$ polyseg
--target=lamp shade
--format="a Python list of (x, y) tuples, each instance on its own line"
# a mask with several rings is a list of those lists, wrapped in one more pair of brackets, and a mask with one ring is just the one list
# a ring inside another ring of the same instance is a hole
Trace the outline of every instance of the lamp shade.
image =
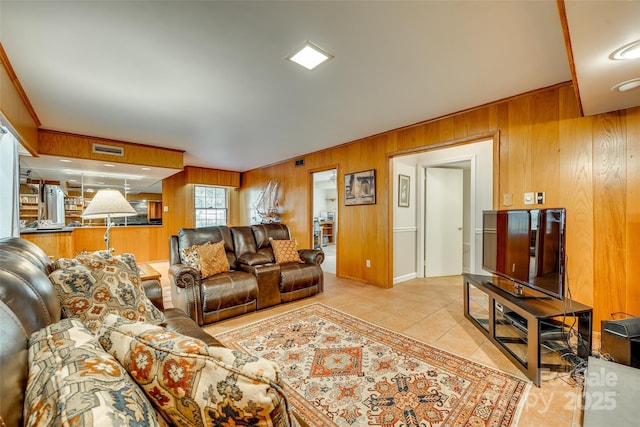
[(82, 214), (82, 217), (86, 219), (112, 217), (124, 217), (137, 215), (138, 214), (125, 198), (120, 191), (111, 189), (104, 189), (98, 191)]

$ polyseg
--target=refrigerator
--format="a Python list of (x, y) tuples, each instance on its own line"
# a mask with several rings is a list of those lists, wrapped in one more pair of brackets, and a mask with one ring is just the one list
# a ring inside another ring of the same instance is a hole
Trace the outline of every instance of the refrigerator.
[(44, 197), (46, 217), (45, 219), (55, 224), (65, 224), (65, 194), (59, 185), (44, 184)]

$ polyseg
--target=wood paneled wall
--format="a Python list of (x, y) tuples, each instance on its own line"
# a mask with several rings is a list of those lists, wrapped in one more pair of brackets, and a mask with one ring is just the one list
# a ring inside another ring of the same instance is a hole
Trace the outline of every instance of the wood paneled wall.
[[(573, 299), (595, 307), (594, 329), (599, 330), (600, 319), (610, 319), (613, 313), (622, 312), (640, 315), (640, 256), (636, 247), (640, 242), (640, 108), (581, 118), (572, 85), (562, 84), (466, 111), (303, 156), (306, 165), (295, 168), (294, 159), (244, 173), (237, 206), (240, 210), (237, 222), (250, 224), (251, 205), (269, 179), (279, 179), (281, 192), (279, 200), (282, 211), (281, 220), (287, 223), (301, 246), (309, 247), (311, 242), (310, 205), (311, 172), (333, 165), (338, 167), (338, 275), (384, 287), (392, 287), (391, 208), (390, 157), (408, 150), (427, 149), (449, 141), (470, 140), (498, 132), (499, 137), (495, 154), (497, 169), (494, 174), (498, 190), (494, 197), (495, 208), (522, 208), (524, 192), (542, 191), (546, 193), (546, 207), (565, 207), (567, 211), (567, 247), (569, 279)], [(374, 168), (377, 175), (377, 204), (365, 206), (344, 206), (343, 189), (344, 174)], [(502, 194), (513, 194), (513, 206), (501, 206)], [(365, 259), (371, 259), (371, 269), (365, 266)]]
[[(163, 240), (164, 234), (162, 226), (123, 226), (111, 228), (111, 239), (110, 246), (116, 249), (116, 253), (131, 253), (135, 255), (138, 262), (148, 262), (159, 261), (168, 259), (168, 244)], [(73, 230), (74, 250), (75, 254), (85, 251), (93, 251), (107, 249), (103, 238), (107, 227), (81, 227)]]
[(58, 233), (31, 233), (21, 234), (21, 238), (28, 240), (40, 247), (49, 257), (54, 259), (61, 258), (69, 258), (75, 256), (73, 237), (73, 232), (60, 232)]
[[(167, 260), (168, 258), (168, 237), (177, 233), (180, 228), (195, 227), (194, 190), (195, 184), (229, 187), (238, 187), (240, 183), (240, 173), (236, 172), (196, 167), (187, 167), (183, 171), (163, 180), (162, 186), (163, 190), (163, 207), (169, 208), (167, 212), (163, 212), (164, 239), (167, 247)], [(230, 188), (229, 194), (230, 204), (234, 205), (237, 192)], [(236, 208), (232, 207), (229, 211), (233, 212)], [(229, 222), (234, 222), (230, 217)]]
[(23, 147), (33, 154), (38, 153), (38, 141), (37, 130), (40, 122), (10, 63), (5, 51), (0, 43), (0, 61), (2, 65), (0, 68), (0, 111), (2, 115), (9, 123), (3, 123), (9, 125), (12, 129), (14, 134)]
[[(43, 129), (39, 129), (38, 136), (39, 154), (113, 162), (182, 170), (183, 166), (183, 151), (113, 140), (54, 131)], [(124, 156), (107, 155), (93, 152), (93, 143), (112, 146), (124, 149)]]
[(212, 185), (228, 187), (240, 187), (240, 174), (239, 172), (188, 166), (184, 168), (186, 183), (193, 184)]
[[(107, 227), (83, 227), (74, 229), (70, 232), (48, 233), (36, 233), (22, 234), (21, 237), (38, 245), (50, 256), (54, 258), (70, 258), (84, 251), (94, 251), (107, 249), (103, 238)], [(168, 260), (168, 244), (163, 240), (164, 236), (163, 227), (159, 226), (123, 226), (111, 228), (111, 247), (115, 248), (117, 253), (134, 253), (138, 262), (147, 262)]]

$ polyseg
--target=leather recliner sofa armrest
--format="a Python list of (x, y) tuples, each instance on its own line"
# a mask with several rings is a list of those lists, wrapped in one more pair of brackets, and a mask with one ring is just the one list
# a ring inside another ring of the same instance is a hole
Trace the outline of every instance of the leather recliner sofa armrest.
[(181, 288), (186, 288), (192, 286), (196, 283), (199, 284), (201, 280), (200, 272), (194, 268), (183, 264), (175, 264), (170, 266), (169, 271), (169, 276), (172, 282), (177, 286)]
[(145, 294), (157, 309), (164, 311), (164, 303), (162, 293), (162, 287), (160, 283), (156, 278), (151, 280), (145, 280), (141, 282), (144, 289)]
[(314, 249), (303, 249), (298, 251), (301, 260), (307, 263), (311, 263), (321, 265), (325, 258), (325, 255), (323, 251)]
[(266, 255), (259, 253), (246, 253), (237, 258), (238, 263), (242, 265), (243, 264), (249, 266), (256, 266), (270, 263), (272, 262)]
[(181, 264), (175, 264), (170, 266), (169, 271), (169, 276), (171, 283), (171, 294), (173, 306), (179, 308), (183, 311), (200, 326), (204, 324), (203, 314), (200, 272), (192, 267)]

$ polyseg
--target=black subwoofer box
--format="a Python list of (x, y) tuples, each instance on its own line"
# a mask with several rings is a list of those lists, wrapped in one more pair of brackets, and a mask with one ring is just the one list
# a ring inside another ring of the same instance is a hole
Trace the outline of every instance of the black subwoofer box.
[(602, 321), (601, 334), (601, 352), (610, 356), (612, 361), (633, 367), (640, 368), (640, 317), (631, 318), (618, 320)]

